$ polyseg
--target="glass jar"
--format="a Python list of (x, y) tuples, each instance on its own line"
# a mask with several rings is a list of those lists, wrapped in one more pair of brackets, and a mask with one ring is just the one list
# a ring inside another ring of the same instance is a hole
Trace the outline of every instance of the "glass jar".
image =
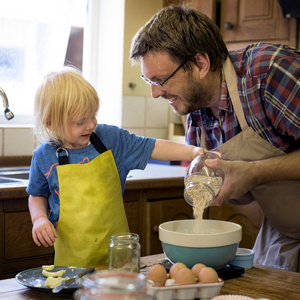
[(205, 208), (212, 204), (219, 192), (221, 188), (223, 183), (224, 175), (223, 171), (219, 170), (215, 171), (207, 166), (206, 167), (205, 160), (208, 159), (219, 159), (218, 155), (211, 152), (207, 152), (202, 155), (198, 155), (191, 163), (187, 169), (187, 174), (184, 180), (185, 184), (184, 197), (188, 204), (194, 206), (194, 201), (200, 202), (203, 207)]
[(109, 272), (95, 273), (89, 276), (82, 278), (78, 281), (79, 289), (75, 292), (74, 296), (76, 300), (86, 300), (107, 299), (122, 300), (120, 299), (135, 300), (140, 300), (149, 299), (149, 296), (147, 295), (146, 282), (145, 276), (141, 274), (127, 272), (115, 271), (111, 271)]
[(139, 235), (134, 233), (120, 233), (111, 236), (110, 240), (109, 251), (109, 269), (110, 271), (114, 270), (118, 270), (132, 272), (140, 272), (140, 250)]

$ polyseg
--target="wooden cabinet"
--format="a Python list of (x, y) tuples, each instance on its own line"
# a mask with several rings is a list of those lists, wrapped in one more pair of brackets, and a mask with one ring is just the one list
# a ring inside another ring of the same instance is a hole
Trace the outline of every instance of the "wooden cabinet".
[[(127, 181), (124, 196), (124, 204), (129, 226), (131, 232), (139, 234), (141, 247), (141, 256), (156, 254), (162, 252), (161, 243), (159, 239), (158, 230), (160, 224), (168, 221), (177, 220), (189, 219), (193, 218), (193, 208), (183, 199), (183, 193), (184, 187), (183, 176), (162, 179), (156, 178)], [(13, 277), (19, 272), (23, 270), (53, 263), (53, 247), (36, 246), (32, 239), (32, 225), (28, 208), (27, 195), (24, 188), (16, 188), (12, 189), (0, 189), (0, 279)], [(220, 207), (209, 207), (204, 213), (204, 218), (232, 221), (242, 225), (243, 229), (243, 238), (240, 245), (243, 247), (252, 248), (261, 223), (262, 213), (255, 203), (245, 206), (235, 206), (225, 203)], [(173, 168), (171, 174), (174, 176)]]
[(39, 247), (33, 242), (31, 233), (32, 225), (28, 208), (28, 201), (25, 191), (24, 196), (15, 198), (10, 196), (7, 200), (1, 200), (0, 205), (1, 209), (0, 214), (0, 237), (1, 241), (0, 258), (0, 278), (11, 278), (21, 270), (38, 267), (44, 264), (51, 264), (53, 260), (53, 247), (49, 247), (47, 248), (43, 246)]
[(224, 203), (219, 207), (208, 207), (208, 218), (215, 220), (222, 220), (236, 223), (242, 226), (242, 239), (239, 246), (243, 248), (247, 248), (251, 249), (253, 246), (258, 233), (260, 228), (263, 217), (263, 212), (256, 201), (246, 205), (233, 205), (228, 203)]
[[(125, 189), (124, 198), (125, 208), (127, 215), (129, 226), (131, 231), (140, 234), (141, 254), (143, 256), (161, 253), (162, 249), (158, 234), (159, 230), (159, 225), (164, 222), (183, 219), (189, 219), (193, 218), (193, 208), (183, 199), (183, 191), (184, 187), (182, 178), (177, 179), (171, 179), (168, 181), (161, 181), (162, 183), (158, 183), (159, 180), (154, 181), (146, 183), (143, 185), (126, 186), (130, 189)], [(139, 199), (135, 206), (139, 208), (137, 215), (132, 212), (128, 205), (127, 207), (129, 199)]]
[[(23, 196), (16, 198), (11, 196), (6, 199), (0, 199), (0, 237), (1, 241), (0, 246), (0, 279), (13, 277), (19, 272), (26, 269), (38, 267), (47, 264), (53, 264), (54, 251), (53, 247), (47, 247), (42, 246), (38, 247), (33, 241), (32, 236), (32, 225), (28, 207), (28, 197), (24, 190)], [(126, 194), (126, 199), (124, 204), (130, 229), (133, 232), (140, 233), (143, 226), (140, 211), (141, 202), (140, 201), (140, 191), (134, 192), (132, 191)], [(14, 195), (12, 191), (10, 195)]]
[(284, 18), (279, 4), (277, 0), (202, 0), (165, 0), (164, 5), (188, 3), (194, 8), (204, 13), (217, 23), (220, 29), (224, 40), (229, 50), (242, 48), (252, 43), (259, 42), (281, 43), (297, 47), (297, 21), (294, 17), (289, 19)]
[(293, 18), (289, 19), (284, 18), (279, 4), (277, 0), (254, 0), (250, 1), (246, 0), (223, 0), (218, 2), (220, 3), (220, 14), (221, 18), (220, 23), (220, 29), (223, 37), (229, 49), (238, 49), (244, 47), (250, 43), (259, 41), (264, 42), (277, 43), (281, 43), (296, 47), (296, 39), (297, 35), (296, 31), (297, 27), (297, 20)]
[(178, 220), (189, 219), (193, 218), (193, 210), (191, 206), (184, 200), (183, 195), (183, 188), (179, 188), (175, 189), (174, 188), (170, 190), (164, 188), (160, 193), (156, 193), (150, 192), (146, 193), (147, 199), (146, 207), (147, 211), (147, 215), (146, 230), (147, 233), (146, 238), (146, 248), (143, 255), (146, 255), (162, 253), (161, 243), (159, 239), (159, 225), (165, 222), (169, 221)]

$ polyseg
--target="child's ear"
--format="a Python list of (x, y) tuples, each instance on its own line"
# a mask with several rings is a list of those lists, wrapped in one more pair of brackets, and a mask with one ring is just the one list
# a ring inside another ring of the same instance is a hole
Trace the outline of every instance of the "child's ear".
[(199, 75), (200, 79), (203, 79), (209, 71), (210, 69), (210, 60), (207, 54), (201, 55), (203, 54), (197, 53), (196, 56), (196, 60), (199, 71)]
[(51, 127), (51, 122), (48, 118), (45, 123), (46, 128), (50, 129)]

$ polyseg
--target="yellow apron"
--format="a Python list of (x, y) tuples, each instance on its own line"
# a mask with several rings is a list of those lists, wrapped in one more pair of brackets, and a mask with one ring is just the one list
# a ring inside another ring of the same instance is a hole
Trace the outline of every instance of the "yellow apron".
[[(299, 216), (300, 206), (300, 184), (299, 180), (285, 180), (283, 181), (276, 181), (256, 187), (247, 195), (247, 199), (257, 200), (262, 209), (265, 216), (259, 233), (254, 246), (255, 256), (255, 263), (300, 272), (300, 220)], [(286, 154), (268, 142), (257, 134), (246, 122), (241, 102), (238, 94), (236, 73), (229, 58), (228, 58), (223, 66), (228, 89), (236, 115), (242, 130), (240, 133), (214, 150), (221, 152), (228, 160), (241, 160), (248, 161), (261, 160)], [(202, 127), (201, 138), (201, 146), (206, 148), (205, 141), (205, 131)]]
[(112, 152), (109, 150), (98, 156), (87, 164), (67, 164), (58, 166), (57, 168), (60, 196), (60, 212), (57, 230), (57, 238), (54, 244), (55, 252), (54, 265), (64, 265), (84, 267), (108, 262), (108, 248), (111, 234), (129, 231), (123, 202), (121, 185), (119, 176)]

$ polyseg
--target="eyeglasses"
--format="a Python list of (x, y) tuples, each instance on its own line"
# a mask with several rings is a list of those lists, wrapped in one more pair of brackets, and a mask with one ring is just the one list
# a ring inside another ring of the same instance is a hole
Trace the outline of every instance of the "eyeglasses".
[(169, 76), (162, 82), (152, 81), (143, 75), (140, 76), (144, 81), (150, 85), (153, 85), (163, 89), (164, 90), (166, 89), (164, 85), (169, 79), (173, 77), (176, 73), (187, 61), (186, 59), (182, 64), (180, 64), (178, 68)]

